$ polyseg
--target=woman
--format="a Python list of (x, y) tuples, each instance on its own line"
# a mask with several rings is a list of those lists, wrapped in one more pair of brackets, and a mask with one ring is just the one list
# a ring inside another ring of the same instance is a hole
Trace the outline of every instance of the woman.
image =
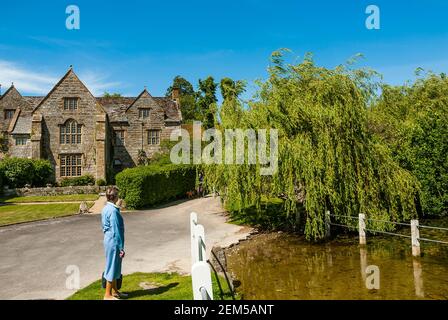
[(104, 273), (104, 277), (106, 280), (106, 289), (104, 297), (104, 300), (117, 300), (121, 298), (127, 297), (127, 295), (118, 291), (116, 280), (121, 277), (121, 270), (122, 260), (125, 256), (124, 247), (124, 224), (123, 219), (120, 213), (120, 209), (117, 204), (118, 200), (118, 189), (115, 187), (109, 187), (106, 191), (107, 204), (102, 211), (102, 226), (104, 234), (104, 246), (106, 258), (106, 264)]

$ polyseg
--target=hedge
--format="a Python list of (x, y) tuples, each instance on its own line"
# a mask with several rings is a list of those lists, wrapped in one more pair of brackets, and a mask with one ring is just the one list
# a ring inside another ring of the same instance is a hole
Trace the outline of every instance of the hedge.
[(51, 164), (48, 160), (8, 157), (0, 161), (0, 180), (3, 180), (3, 185), (7, 185), (10, 187), (18, 188), (23, 187), (27, 184), (38, 187), (43, 186), (47, 183), (52, 181), (53, 177), (53, 168)]
[(83, 175), (78, 177), (66, 178), (62, 179), (60, 183), (60, 186), (64, 187), (71, 186), (85, 186), (91, 184), (93, 185), (95, 183), (95, 179), (92, 175), (86, 174), (88, 175)]
[(153, 165), (141, 166), (124, 170), (116, 176), (116, 183), (120, 191), (120, 197), (125, 200), (127, 208), (136, 209), (152, 205), (177, 198), (185, 195), (187, 191), (195, 190), (195, 185), (196, 169), (192, 166), (168, 164), (170, 165)]

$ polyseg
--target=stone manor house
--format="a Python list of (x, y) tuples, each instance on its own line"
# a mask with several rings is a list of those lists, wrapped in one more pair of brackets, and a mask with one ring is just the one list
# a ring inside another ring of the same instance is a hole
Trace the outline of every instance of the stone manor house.
[(159, 151), (161, 140), (168, 139), (172, 131), (180, 128), (182, 119), (179, 101), (179, 91), (175, 88), (171, 97), (154, 97), (145, 89), (136, 97), (94, 97), (71, 68), (46, 96), (22, 96), (13, 85), (0, 96), (0, 129), (3, 136), (3, 156), (7, 154), (14, 157), (40, 159), (48, 159), (54, 167), (56, 181), (66, 178), (90, 174), (97, 179), (107, 179), (111, 174), (136, 165), (140, 150), (144, 151), (148, 157)]

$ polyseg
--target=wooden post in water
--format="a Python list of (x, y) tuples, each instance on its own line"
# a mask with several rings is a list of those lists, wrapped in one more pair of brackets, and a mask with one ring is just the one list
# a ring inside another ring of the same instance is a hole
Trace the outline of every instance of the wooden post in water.
[(331, 234), (330, 227), (331, 227), (330, 222), (331, 221), (330, 218), (330, 212), (328, 209), (325, 213), (325, 222), (326, 234), (326, 238), (330, 238)]
[(359, 214), (359, 222), (358, 226), (359, 232), (359, 241), (360, 245), (365, 245), (366, 243), (366, 237), (365, 230), (366, 226), (365, 221), (365, 214)]
[(412, 255), (415, 256), (420, 256), (421, 252), (420, 251), (420, 245), (419, 240), (418, 240), (420, 236), (419, 234), (419, 230), (418, 228), (419, 224), (418, 220), (411, 220), (411, 233), (412, 251)]

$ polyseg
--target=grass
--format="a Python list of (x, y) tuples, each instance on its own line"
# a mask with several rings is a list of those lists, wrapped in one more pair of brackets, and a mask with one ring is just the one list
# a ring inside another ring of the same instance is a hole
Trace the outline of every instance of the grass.
[[(250, 205), (243, 208), (235, 208), (229, 207), (225, 208), (230, 212), (230, 221), (228, 222), (238, 225), (249, 225), (265, 231), (281, 230), (290, 231), (295, 231), (298, 222), (296, 216), (293, 214), (288, 215), (285, 210), (284, 205), (284, 200), (277, 198), (268, 198), (262, 196), (260, 208), (257, 209), (255, 205)], [(304, 210), (299, 207), (299, 212)], [(303, 217), (303, 215), (298, 215)]]
[(0, 198), (0, 202), (7, 203), (19, 203), (42, 202), (58, 202), (81, 201), (94, 201), (99, 198), (98, 194), (75, 194), (71, 195), (66, 195), (44, 196), (24, 196), (16, 197), (18, 196)]
[[(33, 221), (52, 218), (66, 216), (76, 214), (79, 209), (79, 203), (56, 203), (52, 204), (23, 204), (25, 205), (9, 204), (0, 206), (0, 225), (7, 225), (16, 223)], [(89, 207), (93, 206), (93, 202), (87, 202)]]
[[(129, 294), (128, 300), (193, 300), (191, 276), (185, 276), (174, 273), (134, 273), (132, 274), (123, 276), (123, 283), (120, 291)], [(101, 280), (99, 280), (78, 291), (66, 300), (102, 300), (104, 295), (104, 290), (101, 286)], [(223, 277), (218, 277), (224, 292), (224, 299), (228, 300), (232, 298), (226, 282)], [(213, 291), (214, 300), (221, 300), (220, 291), (214, 275), (212, 273)], [(153, 285), (150, 287), (140, 286), (140, 284), (146, 284)]]

